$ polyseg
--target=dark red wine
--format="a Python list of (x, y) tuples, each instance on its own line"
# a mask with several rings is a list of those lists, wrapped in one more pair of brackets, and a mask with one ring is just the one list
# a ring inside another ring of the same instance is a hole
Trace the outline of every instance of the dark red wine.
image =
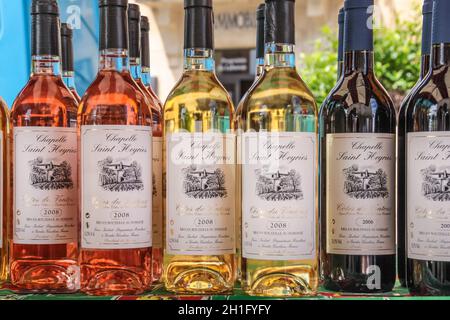
[(450, 74), (449, 70), (450, 64), (450, 2), (446, 0), (435, 0), (433, 9), (431, 69), (411, 99), (406, 111), (406, 130), (407, 134), (406, 141), (406, 189), (407, 265), (407, 286), (412, 294), (425, 295), (450, 295), (450, 184)]
[(320, 201), (321, 223), (321, 276), (323, 284), (327, 290), (361, 293), (372, 293), (391, 291), (395, 283), (396, 271), (395, 225), (395, 145), (396, 113), (391, 99), (386, 91), (374, 75), (373, 30), (370, 25), (373, 0), (345, 0), (344, 73), (339, 82), (322, 106), (320, 117), (321, 196)]
[(405, 153), (406, 145), (406, 110), (412, 96), (414, 96), (428, 72), (430, 68), (431, 38), (432, 16), (433, 0), (424, 0), (423, 11), (422, 51), (421, 72), (419, 81), (411, 90), (409, 94), (405, 97), (399, 111), (398, 120), (398, 140), (397, 144), (398, 156), (398, 161), (399, 165), (397, 171), (398, 178), (397, 185), (397, 196), (398, 200), (397, 209), (397, 236), (398, 240), (397, 247), (397, 259), (398, 277), (402, 286), (406, 288), (406, 224), (406, 167), (405, 163), (406, 159)]

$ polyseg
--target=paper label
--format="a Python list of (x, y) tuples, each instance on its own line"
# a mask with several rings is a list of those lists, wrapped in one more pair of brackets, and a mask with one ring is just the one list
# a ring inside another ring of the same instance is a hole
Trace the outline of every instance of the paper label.
[(13, 132), (14, 136), (14, 178), (14, 222), (13, 239), (15, 244), (27, 244), (40, 245), (78, 243), (78, 197), (77, 174), (77, 135), (76, 128), (36, 127), (15, 127)]
[(235, 157), (236, 137), (232, 134), (208, 133), (177, 133), (168, 135), (167, 140), (167, 165), (166, 232), (166, 248), (169, 255), (212, 255), (235, 254)]
[(395, 134), (365, 133), (344, 133), (342, 134), (328, 134), (326, 138), (327, 148), (326, 186), (327, 242), (327, 253), (332, 254), (355, 255), (390, 255), (395, 254)]
[(97, 249), (123, 249), (146, 248), (152, 246), (152, 132), (151, 127), (141, 126), (81, 126), (81, 165), (82, 173), (81, 177), (82, 229), (82, 248)]
[(245, 133), (242, 138), (242, 182), (243, 194), (242, 229), (243, 257), (250, 259), (265, 260), (299, 260), (314, 259), (316, 255), (316, 228), (317, 146), (315, 133)]

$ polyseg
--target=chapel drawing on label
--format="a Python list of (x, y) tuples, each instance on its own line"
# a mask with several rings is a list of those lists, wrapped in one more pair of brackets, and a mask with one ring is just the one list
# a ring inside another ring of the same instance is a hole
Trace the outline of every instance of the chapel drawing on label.
[(387, 199), (389, 196), (389, 191), (387, 186), (388, 182), (387, 174), (381, 168), (377, 169), (361, 168), (356, 164), (342, 170), (345, 177), (344, 186), (344, 193), (347, 194), (350, 198), (359, 199)]
[(72, 189), (74, 185), (72, 177), (72, 168), (70, 164), (66, 161), (59, 163), (52, 160), (45, 160), (41, 157), (39, 157), (29, 162), (30, 168), (30, 183), (33, 188), (41, 190), (53, 190)]
[(199, 199), (203, 199), (226, 198), (228, 195), (225, 185), (225, 175), (222, 169), (218, 168), (214, 169), (199, 168), (194, 165), (192, 165), (182, 170), (184, 175), (183, 184), (184, 194), (190, 198)]
[(256, 193), (259, 198), (268, 201), (279, 201), (298, 200), (302, 200), (304, 196), (301, 186), (302, 179), (300, 174), (296, 170), (292, 169), (288, 170), (283, 168), (275, 171), (270, 171), (266, 168), (255, 170), (256, 180)]
[(142, 178), (142, 166), (136, 161), (131, 161), (127, 163), (120, 161), (115, 161), (113, 158), (110, 157), (98, 162), (99, 172), (99, 184), (102, 189), (106, 191), (117, 192), (140, 191), (144, 189), (144, 186)]
[(450, 201), (450, 167), (446, 167), (438, 168), (434, 165), (430, 165), (430, 166), (426, 168), (421, 170), (423, 180), (422, 187), (422, 195), (429, 200), (442, 202), (446, 201)]

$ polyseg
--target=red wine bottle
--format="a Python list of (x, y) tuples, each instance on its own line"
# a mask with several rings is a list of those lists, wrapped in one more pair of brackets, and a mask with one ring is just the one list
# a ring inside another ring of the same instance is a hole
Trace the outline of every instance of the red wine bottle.
[(432, 16), (433, 0), (424, 0), (423, 11), (422, 51), (420, 79), (410, 92), (404, 99), (399, 112), (398, 119), (397, 149), (398, 151), (398, 168), (397, 195), (398, 199), (397, 206), (397, 236), (398, 240), (397, 249), (398, 258), (397, 259), (398, 277), (402, 286), (406, 288), (406, 236), (405, 232), (406, 214), (406, 177), (405, 152), (406, 146), (405, 142), (406, 132), (406, 109), (412, 97), (420, 86), (423, 80), (429, 71), (430, 67), (431, 38)]
[(371, 293), (391, 291), (395, 283), (396, 272), (395, 223), (395, 146), (396, 113), (391, 99), (374, 74), (374, 59), (372, 18), (373, 0), (345, 0), (344, 57), (344, 72), (338, 83), (322, 106), (320, 117), (321, 192), (320, 201), (321, 223), (321, 275), (323, 284), (327, 290), (357, 293)]
[(450, 120), (450, 84), (449, 80), (450, 54), (450, 2), (446, 0), (435, 0), (433, 6), (431, 69), (415, 93), (411, 98), (406, 111), (406, 202), (407, 276), (406, 274), (407, 285), (411, 293), (417, 295), (450, 295), (450, 247), (449, 243), (450, 231)]

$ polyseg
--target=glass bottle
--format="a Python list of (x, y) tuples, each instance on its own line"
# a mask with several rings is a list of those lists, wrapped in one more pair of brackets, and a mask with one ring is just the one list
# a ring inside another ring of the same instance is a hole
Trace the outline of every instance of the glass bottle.
[(403, 164), (407, 166), (406, 177), (406, 204), (407, 269), (406, 280), (409, 291), (414, 295), (450, 295), (450, 248), (448, 241), (450, 234), (449, 228), (450, 214), (450, 184), (449, 180), (450, 172), (449, 164), (450, 136), (450, 116), (449, 112), (450, 96), (449, 70), (450, 64), (450, 2), (441, 0), (435, 0), (433, 4), (432, 33), (431, 69), (410, 99), (406, 111), (406, 160)]
[(1, 158), (0, 167), (0, 180), (2, 184), (2, 190), (0, 193), (0, 206), (1, 210), (0, 217), (0, 284), (8, 279), (8, 216), (10, 196), (10, 192), (9, 183), (10, 179), (9, 174), (9, 166), (6, 164), (10, 163), (9, 144), (8, 146), (10, 126), (9, 117), (9, 110), (4, 100), (0, 96), (0, 160)]
[(78, 205), (76, 112), (77, 104), (73, 96), (65, 85), (61, 77), (60, 48), (60, 26), (58, 6), (56, 0), (34, 0), (31, 7), (32, 25), (32, 72), (29, 81), (14, 102), (11, 113), (11, 147), (12, 201), (11, 212), (10, 269), (11, 283), (18, 292), (34, 292), (69, 293), (79, 290), (79, 269), (77, 264), (78, 250)]
[(322, 106), (320, 117), (320, 181), (321, 187), (320, 198), (321, 226), (321, 277), (325, 288), (334, 291), (356, 293), (374, 293), (391, 291), (394, 286), (396, 278), (395, 215), (395, 146), (396, 112), (391, 99), (374, 75), (373, 28), (369, 23), (372, 19), (373, 0), (345, 0), (344, 72), (338, 83)]
[(69, 89), (78, 103), (80, 103), (81, 99), (76, 89), (75, 82), (74, 62), (73, 49), (73, 31), (69, 25), (65, 23), (61, 23), (61, 46), (62, 74), (63, 80), (66, 85)]
[(237, 120), (238, 130), (242, 132), (241, 150), (242, 196), (242, 287), (247, 294), (258, 296), (298, 296), (315, 294), (318, 286), (318, 258), (317, 161), (317, 108), (313, 95), (296, 71), (294, 47), (295, 43), (295, 29), (294, 24), (295, 2), (290, 0), (281, 1), (265, 0), (265, 68), (255, 86), (242, 103), (242, 112)]
[(140, 78), (137, 82), (150, 96), (149, 100), (152, 100), (153, 132), (153, 179), (154, 183), (153, 188), (153, 226), (152, 269), (153, 280), (156, 284), (162, 281), (163, 265), (163, 167), (162, 169), (163, 162), (162, 155), (163, 149), (162, 126), (162, 112), (163, 108), (159, 99), (156, 95), (151, 86), (150, 59), (150, 45), (149, 36), (150, 27), (148, 18), (142, 15), (140, 24), (141, 28), (141, 71)]
[(185, 0), (185, 54), (183, 75), (170, 94), (164, 108), (164, 130), (165, 148), (164, 152), (166, 185), (168, 191), (165, 195), (165, 234), (164, 279), (167, 290), (181, 294), (207, 294), (228, 293), (232, 291), (236, 278), (235, 235), (235, 138), (233, 131), (233, 106), (230, 96), (215, 75), (215, 64), (213, 56), (213, 13), (211, 0)]
[[(238, 123), (242, 116), (241, 114), (243, 109), (243, 103), (248, 95), (252, 92), (264, 70), (265, 63), (264, 59), (265, 49), (264, 33), (265, 19), (265, 3), (259, 5), (256, 12), (257, 24), (256, 51), (256, 74), (255, 81), (251, 87), (246, 93), (237, 107), (235, 114), (235, 128), (239, 128)], [(240, 163), (242, 163), (241, 154), (241, 142), (242, 134), (241, 130), (237, 130), (237, 166), (236, 170), (237, 174), (236, 193), (236, 230), (237, 234), (236, 238), (237, 258), (237, 280), (241, 281), (241, 267), (242, 263), (241, 258), (242, 254), (241, 249), (242, 235), (241, 233), (242, 229), (241, 225), (242, 217), (241, 205), (242, 201), (241, 197), (242, 193), (242, 183), (241, 179), (242, 175)]]
[(80, 252), (81, 276), (81, 290), (90, 295), (122, 295), (139, 294), (150, 288), (152, 281), (151, 269), (152, 251), (152, 118), (147, 100), (131, 76), (128, 52), (128, 35), (127, 0), (100, 0), (100, 62), (98, 75), (85, 94), (80, 105), (78, 115), (79, 127), (81, 202), (81, 248)]
[(406, 157), (405, 153), (406, 147), (406, 110), (411, 98), (416, 92), (425, 76), (427, 75), (430, 69), (431, 37), (433, 0), (424, 0), (423, 11), (422, 51), (420, 79), (404, 99), (400, 108), (398, 116), (397, 153), (398, 153), (397, 180), (397, 213), (397, 237), (398, 241), (397, 248), (397, 264), (398, 276), (401, 286), (406, 287), (406, 198), (406, 164), (405, 166)]

